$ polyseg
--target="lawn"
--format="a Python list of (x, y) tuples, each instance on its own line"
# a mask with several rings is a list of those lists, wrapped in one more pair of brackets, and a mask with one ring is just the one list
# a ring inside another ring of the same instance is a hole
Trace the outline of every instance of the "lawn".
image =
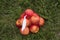
[[(0, 0), (0, 40), (60, 40), (60, 0)], [(31, 8), (33, 10), (38, 14), (45, 19), (45, 25), (44, 26), (40, 28), (39, 32), (36, 34), (34, 34), (30, 33), (29, 35), (25, 36), (21, 35), (18, 28), (16, 27), (15, 23), (18, 18), (19, 18), (20, 14), (22, 14), (24, 11), (25, 10), (28, 8)]]

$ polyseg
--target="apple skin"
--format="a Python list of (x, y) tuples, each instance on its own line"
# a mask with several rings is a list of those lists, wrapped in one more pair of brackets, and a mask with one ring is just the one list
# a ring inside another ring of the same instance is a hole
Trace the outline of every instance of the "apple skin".
[(27, 9), (26, 8), (25, 13), (29, 18), (34, 14), (33, 10), (29, 9)]
[(39, 25), (42, 26), (44, 25), (45, 21), (41, 16), (40, 18)]
[(39, 27), (36, 25), (31, 25), (30, 30), (32, 33), (37, 33), (39, 31)]
[(20, 33), (23, 35), (28, 35), (29, 33), (29, 28), (27, 26), (22, 32), (22, 28), (20, 28)]
[(30, 20), (32, 24), (39, 24), (40, 17), (37, 15), (33, 15)]

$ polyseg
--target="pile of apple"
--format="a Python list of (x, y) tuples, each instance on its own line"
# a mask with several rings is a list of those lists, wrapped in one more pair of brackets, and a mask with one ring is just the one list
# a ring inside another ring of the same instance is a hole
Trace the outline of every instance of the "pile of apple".
[[(38, 32), (40, 27), (44, 25), (44, 19), (32, 10), (31, 9), (27, 9), (24, 11), (25, 12), (21, 14), (19, 18), (18, 20), (17, 18), (16, 25), (19, 29), (21, 34), (23, 35), (27, 35), (31, 32), (32, 33), (37, 33)], [(25, 15), (27, 15), (26, 18), (26, 26), (24, 30), (22, 32), (22, 25), (24, 18)]]

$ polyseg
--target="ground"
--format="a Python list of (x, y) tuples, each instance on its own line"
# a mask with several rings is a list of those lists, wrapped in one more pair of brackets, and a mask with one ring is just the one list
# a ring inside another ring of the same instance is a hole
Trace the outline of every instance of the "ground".
[[(60, 40), (60, 0), (0, 0), (0, 40)], [(40, 28), (39, 32), (36, 34), (34, 34), (30, 33), (29, 35), (25, 36), (21, 35), (18, 28), (16, 27), (15, 23), (16, 21), (19, 17), (24, 11), (25, 10), (28, 8), (31, 8), (33, 10), (38, 14), (45, 19), (45, 25), (44, 26)]]

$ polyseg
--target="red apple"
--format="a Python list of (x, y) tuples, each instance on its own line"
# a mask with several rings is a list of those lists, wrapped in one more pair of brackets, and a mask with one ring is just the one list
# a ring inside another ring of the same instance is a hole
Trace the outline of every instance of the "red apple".
[(35, 25), (33, 25), (30, 27), (30, 31), (33, 33), (37, 33), (39, 31), (39, 27)]
[(21, 28), (20, 24), (20, 20), (19, 18), (16, 22), (16, 26), (19, 28)]
[(43, 18), (41, 16), (40, 18), (39, 25), (42, 26), (43, 26), (45, 22)]
[(27, 26), (22, 32), (22, 28), (20, 28), (20, 33), (23, 35), (28, 35), (29, 33), (29, 28)]
[(38, 24), (40, 19), (39, 16), (35, 16), (33, 15), (30, 20), (32, 24)]
[(26, 10), (25, 11), (26, 15), (29, 17), (31, 17), (33, 14), (34, 13), (33, 10), (29, 9), (28, 9)]

